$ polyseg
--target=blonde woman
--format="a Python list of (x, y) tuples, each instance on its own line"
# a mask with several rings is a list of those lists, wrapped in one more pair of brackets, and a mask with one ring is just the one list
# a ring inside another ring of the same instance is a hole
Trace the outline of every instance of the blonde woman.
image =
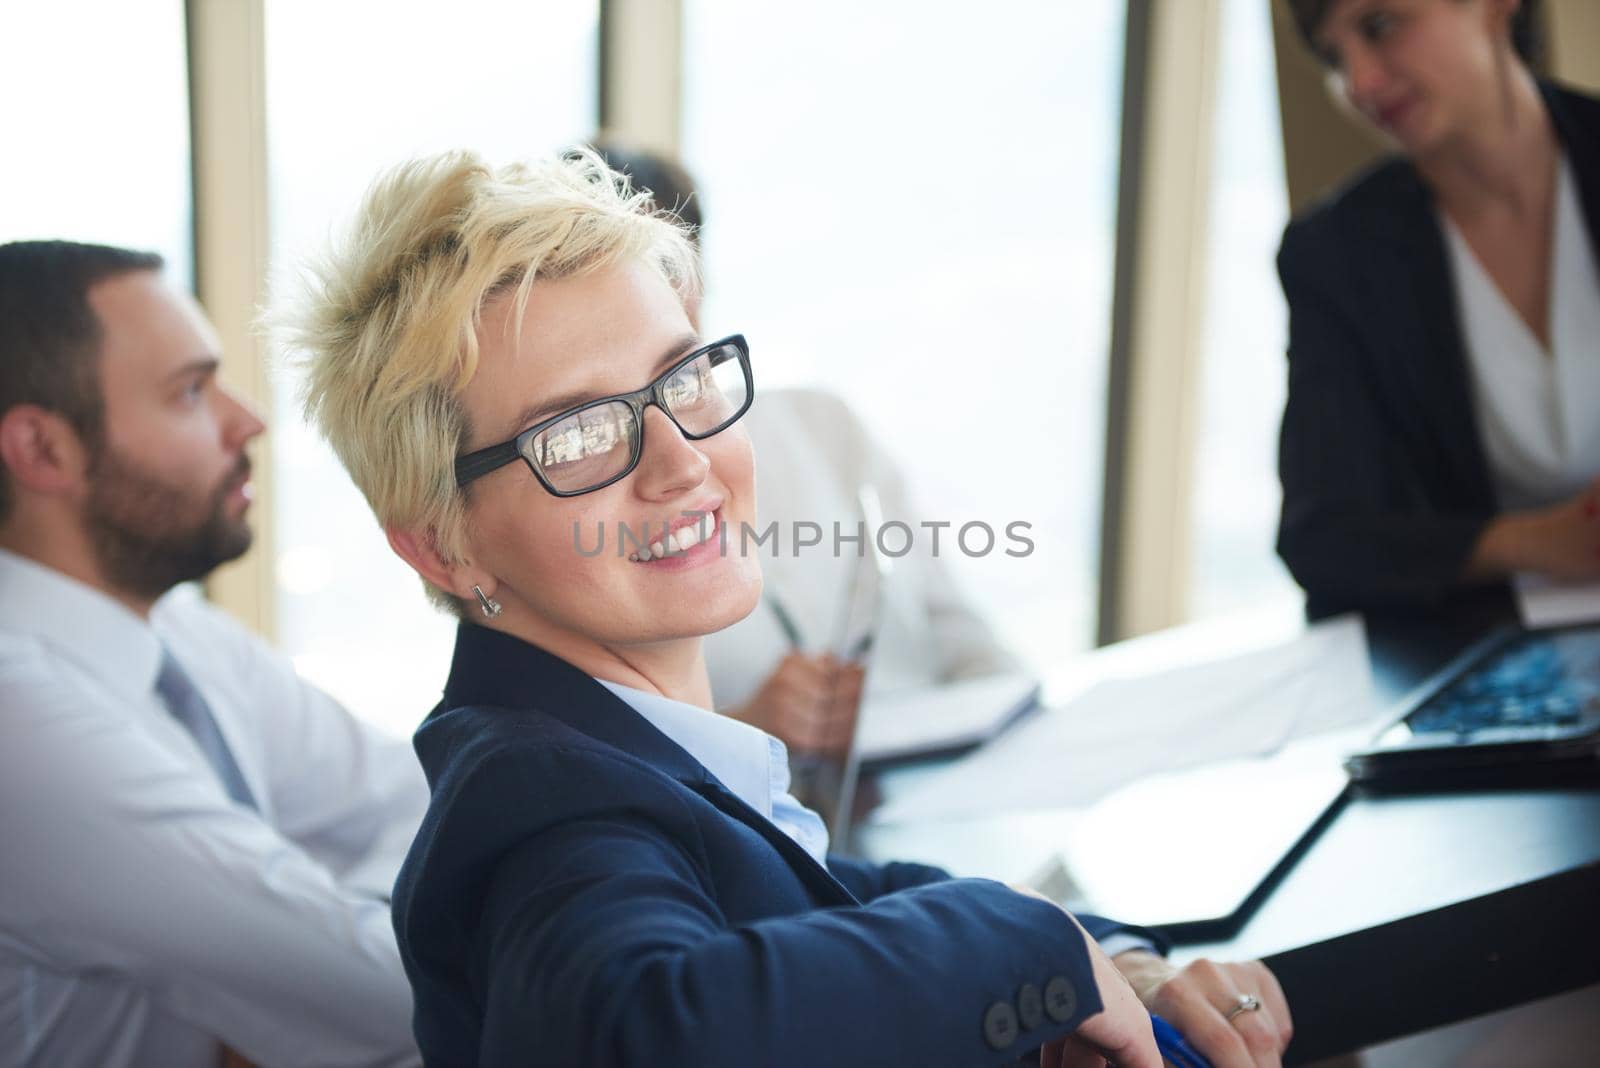
[(1288, 1011), (1271, 975), (1257, 963), (1173, 971), (1134, 932), (985, 880), (956, 880), (923, 865), (875, 866), (828, 856), (823, 825), (788, 795), (784, 747), (758, 729), (713, 713), (700, 639), (751, 612), (762, 593), (756, 556), (740, 553), (738, 531), (754, 517), (753, 455), (739, 421), (753, 394), (748, 348), (739, 336), (707, 342), (693, 334), (683, 308), (696, 283), (691, 248), (676, 225), (652, 214), (593, 156), (494, 171), (466, 154), (402, 166), (374, 186), (349, 241), (318, 268), (292, 334), (310, 365), (308, 406), (372, 505), (394, 548), (461, 619), (450, 679), (415, 742), (433, 788), (432, 806), (395, 889), (394, 924), (416, 996), (416, 1037), (429, 1064), (995, 1065), (1043, 1045), (1047, 1064), (1159, 1065), (1148, 1016), (1119, 966), (1222, 1066), (1274, 1065), (1289, 1032)]

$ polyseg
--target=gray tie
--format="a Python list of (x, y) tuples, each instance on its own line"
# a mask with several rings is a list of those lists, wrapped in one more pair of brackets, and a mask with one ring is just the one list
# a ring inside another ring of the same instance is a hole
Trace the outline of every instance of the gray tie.
[(155, 688), (175, 719), (187, 729), (212, 766), (229, 796), (244, 806), (254, 809), (258, 807), (217, 725), (209, 706), (184, 670), (167, 650), (163, 650), (162, 664)]

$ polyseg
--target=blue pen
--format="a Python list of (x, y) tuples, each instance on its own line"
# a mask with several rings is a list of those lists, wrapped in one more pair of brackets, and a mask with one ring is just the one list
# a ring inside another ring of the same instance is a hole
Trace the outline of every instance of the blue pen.
[(1155, 1038), (1162, 1057), (1176, 1068), (1212, 1068), (1211, 1062), (1191, 1047), (1180, 1033), (1167, 1021), (1158, 1015), (1152, 1014), (1151, 1019)]

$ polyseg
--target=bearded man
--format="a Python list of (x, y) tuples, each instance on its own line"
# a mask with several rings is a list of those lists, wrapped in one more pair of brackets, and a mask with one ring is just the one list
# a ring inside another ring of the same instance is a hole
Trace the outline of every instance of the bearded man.
[(249, 548), (250, 461), (245, 450), (264, 425), (218, 381), (218, 340), (196, 303), (164, 282), (158, 255), (51, 240), (0, 245), (0, 844), (0, 1064), (215, 1066), (225, 1055), (269, 1065), (386, 1065), (418, 1062), (410, 1027), (411, 999), (390, 926), (388, 892), (427, 802), (427, 786), (406, 745), (362, 726), (332, 699), (300, 680), (289, 663), (204, 601), (189, 583)]

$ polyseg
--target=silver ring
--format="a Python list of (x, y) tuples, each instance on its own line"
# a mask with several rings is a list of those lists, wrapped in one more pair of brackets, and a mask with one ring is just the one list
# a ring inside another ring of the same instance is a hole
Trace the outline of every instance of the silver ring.
[(1234, 1005), (1226, 1012), (1226, 1020), (1231, 1023), (1236, 1017), (1244, 1013), (1259, 1011), (1262, 1007), (1262, 1003), (1256, 995), (1250, 994), (1241, 994)]

